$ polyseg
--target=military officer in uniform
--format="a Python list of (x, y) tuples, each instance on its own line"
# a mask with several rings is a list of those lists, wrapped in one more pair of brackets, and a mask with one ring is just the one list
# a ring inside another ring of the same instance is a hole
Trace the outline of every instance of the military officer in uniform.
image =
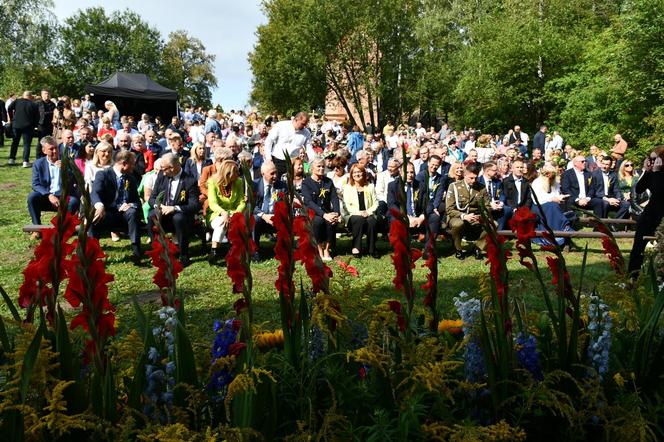
[(461, 244), (462, 237), (477, 240), (474, 254), (476, 259), (482, 259), (481, 250), (484, 246), (484, 234), (481, 222), (480, 204), (484, 204), (486, 210), (490, 211), (490, 199), (485, 187), (477, 182), (477, 177), (481, 167), (476, 163), (472, 163), (465, 166), (464, 179), (452, 183), (448, 190), (446, 200), (446, 212), (448, 216), (448, 225), (450, 229), (456, 252), (455, 257), (461, 260), (465, 258)]

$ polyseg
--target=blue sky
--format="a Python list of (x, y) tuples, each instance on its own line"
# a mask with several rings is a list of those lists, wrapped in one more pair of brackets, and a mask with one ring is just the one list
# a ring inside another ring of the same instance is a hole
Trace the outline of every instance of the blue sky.
[(169, 0), (143, 0), (139, 1), (123, 0), (115, 0), (110, 8), (98, 0), (83, 0), (73, 1), (55, 0), (54, 12), (60, 22), (73, 15), (79, 10), (95, 6), (103, 6), (109, 15), (114, 10), (131, 9), (142, 16), (143, 20), (159, 30), (165, 40), (171, 31), (182, 29), (202, 41), (206, 48), (207, 52), (216, 56), (215, 65), (218, 87), (213, 92), (213, 103), (220, 103), (226, 111), (243, 107), (248, 103), (252, 76), (247, 56), (255, 44), (255, 31), (258, 25), (266, 21), (260, 8), (260, 0), (201, 0), (190, 2), (173, 2)]

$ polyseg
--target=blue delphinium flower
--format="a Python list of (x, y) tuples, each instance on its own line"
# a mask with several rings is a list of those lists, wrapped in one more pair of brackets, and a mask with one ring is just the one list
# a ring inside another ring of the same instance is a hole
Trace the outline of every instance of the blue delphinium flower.
[(473, 326), (480, 313), (480, 300), (469, 296), (466, 292), (461, 292), (458, 297), (453, 298), (455, 306), (463, 322), (463, 331), (467, 340), (464, 349), (464, 369), (467, 380), (474, 382), (478, 382), (485, 376), (486, 370), (484, 356), (481, 348), (479, 344), (479, 339), (473, 332)]
[[(216, 334), (211, 351), (212, 357), (211, 364), (213, 364), (219, 359), (229, 355), (229, 346), (237, 341), (239, 329), (239, 320), (230, 319), (223, 322), (219, 321), (215, 321), (214, 326), (214, 330)], [(226, 395), (226, 389), (234, 377), (232, 373), (227, 367), (212, 373), (208, 388), (212, 393), (212, 399), (217, 402), (222, 402)]]
[(602, 302), (598, 295), (594, 294), (590, 296), (590, 303), (588, 307), (588, 325), (587, 327), (590, 337), (588, 348), (588, 357), (591, 364), (595, 369), (599, 375), (600, 379), (609, 371), (609, 358), (611, 346), (611, 336), (612, 320), (610, 316), (608, 306)]
[(543, 380), (543, 376), (540, 364), (536, 338), (532, 335), (525, 336), (524, 333), (519, 333), (516, 338), (516, 355), (520, 366), (530, 372), (534, 379), (539, 381)]
[(147, 384), (143, 394), (145, 398), (144, 413), (156, 419), (163, 424), (168, 422), (168, 409), (172, 406), (173, 390), (175, 383), (174, 375), (177, 367), (172, 359), (174, 355), (174, 330), (177, 324), (176, 311), (171, 307), (165, 307), (156, 312), (162, 324), (153, 328), (152, 332), (155, 339), (156, 346), (149, 348), (147, 356), (148, 362), (144, 367)]

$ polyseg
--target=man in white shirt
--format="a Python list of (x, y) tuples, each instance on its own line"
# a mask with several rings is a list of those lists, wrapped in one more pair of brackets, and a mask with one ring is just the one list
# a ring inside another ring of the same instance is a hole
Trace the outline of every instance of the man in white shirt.
[(415, 133), (417, 137), (418, 138), (422, 138), (425, 136), (426, 132), (426, 131), (422, 126), (421, 122), (417, 122), (416, 125)]
[(132, 128), (128, 120), (124, 115), (121, 119), (122, 128), (117, 131), (114, 141), (115, 146), (119, 145), (119, 141), (122, 134), (128, 134), (130, 139), (135, 135), (139, 133), (136, 129)]
[(306, 148), (305, 149), (310, 161), (316, 156), (312, 146), (311, 133), (308, 127), (309, 115), (305, 112), (300, 112), (291, 120), (281, 121), (273, 125), (265, 140), (264, 149), (264, 161), (272, 161), (277, 169), (278, 179), (287, 172), (286, 167), (285, 154), (288, 153), (292, 159), (296, 157), (300, 154), (302, 148)]
[(598, 197), (596, 193), (596, 187), (592, 177), (591, 173), (585, 170), (586, 161), (585, 157), (581, 155), (576, 155), (573, 160), (573, 168), (565, 171), (561, 177), (561, 193), (570, 196), (567, 200), (568, 204), (587, 210), (592, 210), (596, 216), (600, 218), (603, 216), (604, 204), (602, 198)]
[(375, 187), (377, 199), (379, 202), (377, 212), (384, 217), (387, 213), (387, 203), (388, 185), (396, 179), (399, 175), (400, 162), (393, 158), (388, 161), (387, 170), (381, 172), (377, 174)]

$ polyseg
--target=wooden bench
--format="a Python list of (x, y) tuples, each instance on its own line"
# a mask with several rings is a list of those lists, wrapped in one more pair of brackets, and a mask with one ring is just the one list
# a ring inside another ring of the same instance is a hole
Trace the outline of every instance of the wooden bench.
[[(558, 238), (577, 238), (582, 239), (603, 238), (608, 235), (601, 232), (593, 231), (554, 231), (554, 236)], [(617, 239), (633, 239), (635, 235), (635, 232), (631, 231), (629, 232), (613, 232), (612, 235)], [(512, 237), (516, 236), (516, 233), (510, 230), (501, 230), (497, 233), (506, 237)], [(536, 236), (541, 237), (545, 235), (546, 231), (536, 231)], [(656, 236), (644, 236), (645, 241), (655, 240)]]

